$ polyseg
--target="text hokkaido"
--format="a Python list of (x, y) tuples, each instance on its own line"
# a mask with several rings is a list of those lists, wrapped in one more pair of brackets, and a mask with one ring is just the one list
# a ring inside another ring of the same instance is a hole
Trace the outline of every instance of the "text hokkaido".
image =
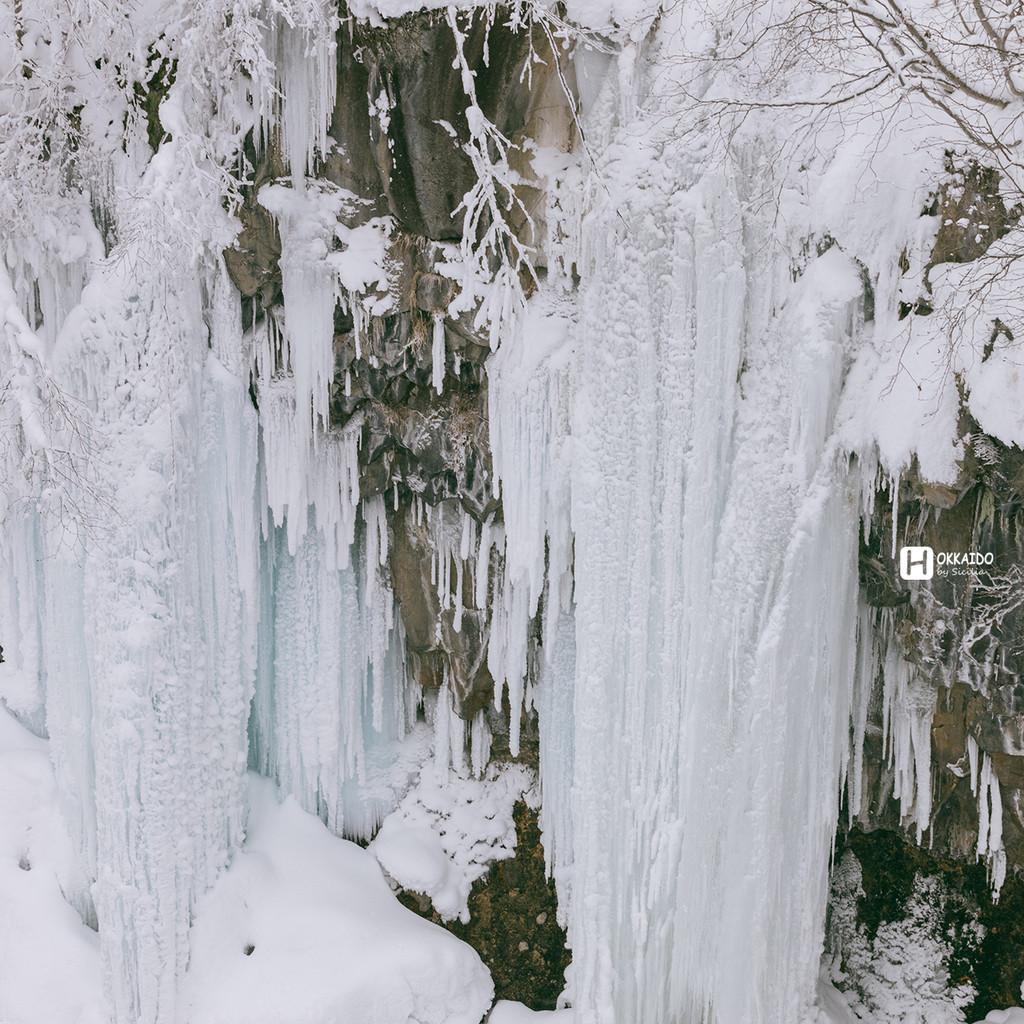
[(994, 564), (994, 554), (990, 552), (983, 553), (979, 552), (940, 552), (935, 552), (935, 561), (938, 566), (948, 565), (953, 566), (975, 566), (982, 565), (986, 566)]

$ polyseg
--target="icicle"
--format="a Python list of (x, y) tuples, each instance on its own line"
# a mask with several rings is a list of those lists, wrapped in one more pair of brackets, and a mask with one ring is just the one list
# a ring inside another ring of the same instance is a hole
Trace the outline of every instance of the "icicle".
[(336, 272), (325, 257), (329, 251), (339, 210), (343, 200), (337, 186), (319, 184), (302, 192), (279, 185), (267, 185), (259, 191), (260, 204), (277, 217), (281, 236), (282, 251), (280, 261), (285, 309), (281, 371), (291, 370), (294, 389), (295, 439), (301, 454), (315, 445), (317, 428), (326, 429), (329, 423), (329, 391), (334, 379), (334, 313), (337, 300)]
[(280, 15), (270, 20), (267, 31), (269, 39), (268, 51), (277, 56), (274, 65), (278, 81), (275, 106), (263, 112), (262, 136), (266, 140), (273, 136), (276, 118), (281, 122), (285, 153), (296, 189), (302, 187), (304, 175), (313, 173), (316, 157), (326, 155), (328, 146), (328, 130), (335, 103), (337, 80), (334, 37), (338, 21), (330, 6), (317, 0), (302, 11), (308, 21), (303, 25), (290, 24)]
[(475, 714), (471, 724), (471, 768), (473, 775), (477, 778), (482, 777), (490, 758), (491, 740), (491, 734), (486, 719), (485, 713), (482, 709)]
[(462, 598), (463, 588), (463, 580), (464, 562), (461, 558), (456, 561), (456, 580), (453, 598), (454, 606), (453, 629), (455, 633), (461, 633), (464, 605)]
[(464, 509), (462, 512), (462, 533), (459, 552), (459, 556), (462, 561), (466, 561), (469, 559), (474, 527), (474, 520)]
[(475, 584), (474, 605), (478, 608), (486, 608), (487, 604), (491, 542), (491, 517), (481, 523), (480, 532), (480, 539), (477, 551), (477, 562), (474, 576)]
[(892, 512), (892, 541), (891, 556), (894, 561), (897, 557), (898, 543), (898, 525), (899, 503), (900, 481), (900, 473), (896, 472), (892, 479), (890, 484), (891, 490)]
[(444, 680), (438, 693), (434, 713), (434, 744), (433, 751), (435, 768), (440, 770), (442, 779), (447, 779), (453, 756), (451, 728), (455, 717), (452, 705), (451, 693), (448, 684), (448, 669), (447, 664), (444, 669)]
[[(978, 800), (979, 819), (977, 847), (977, 859), (985, 858), (994, 902), (998, 898), (1006, 873), (1006, 858), (1002, 835), (1003, 822), (1001, 788), (993, 768), (991, 756), (986, 752), (982, 757), (979, 781)], [(972, 784), (975, 778), (972, 769)]]
[(880, 667), (883, 679), (882, 707), (883, 723), (883, 753), (894, 770), (893, 796), (900, 801), (901, 817), (915, 821), (919, 843), (930, 825), (932, 804), (931, 757), (931, 729), (938, 695), (927, 679), (920, 677), (914, 665), (906, 661), (895, 633), (895, 621), (892, 609), (880, 609), (873, 629), (868, 634), (874, 637), (871, 657), (860, 661), (858, 670), (863, 676), (857, 688), (870, 687), (876, 666)]
[(994, 852), (1002, 848), (1002, 804), (999, 780), (991, 766), (991, 758), (989, 758), (990, 771), (989, 788), (989, 797), (991, 804), (991, 814), (989, 828), (989, 837), (988, 846), (990, 851)]
[(863, 776), (864, 747), (870, 702), (877, 669), (877, 653), (875, 643), (875, 624), (872, 608), (862, 601), (858, 615), (857, 636), (857, 664), (854, 683), (855, 691), (851, 755), (847, 775), (849, 825), (851, 826), (864, 809)]
[(574, 698), (576, 662), (574, 615), (562, 612), (559, 617), (554, 648), (543, 666), (538, 688), (538, 720), (540, 732), (542, 799), (540, 817), (547, 874), (554, 878), (559, 895), (558, 918), (563, 927), (567, 925), (569, 909), (572, 905), (573, 860), (572, 823), (574, 744)]
[(362, 414), (356, 413), (343, 429), (322, 434), (315, 449), (306, 446), (296, 434), (297, 419), (294, 410), (294, 395), (288, 381), (268, 381), (260, 385), (260, 415), (263, 444), (267, 502), (276, 525), (287, 522), (290, 553), (295, 553), (307, 527), (306, 509), (313, 507), (316, 511), (315, 522), (327, 541), (327, 556), (332, 566), (342, 567), (348, 564), (350, 547), (354, 538), (359, 495), (358, 448), (362, 425)]
[(434, 312), (433, 318), (432, 341), (432, 385), (439, 396), (443, 391), (443, 386), (445, 370), (445, 334), (443, 314)]
[(394, 682), (403, 678), (404, 645), (393, 616), (394, 595), (381, 579), (380, 554), (387, 539), (382, 497), (378, 495), (363, 502), (362, 520), (350, 566), (331, 569), (323, 533), (309, 525), (294, 555), (289, 552), (284, 529), (276, 530), (272, 603), (266, 641), (273, 649), (272, 677), (260, 684), (273, 689), (273, 699), (257, 704), (253, 726), (266, 770), (309, 811), (320, 814), (333, 830), (368, 838), (384, 814), (392, 810), (401, 794), (401, 784), (391, 782), (391, 746), (405, 735), (408, 721), (407, 690)]

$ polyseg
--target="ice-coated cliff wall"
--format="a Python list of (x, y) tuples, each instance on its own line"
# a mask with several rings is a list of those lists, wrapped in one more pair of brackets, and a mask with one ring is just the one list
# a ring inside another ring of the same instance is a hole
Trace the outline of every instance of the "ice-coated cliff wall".
[[(396, 882), (427, 894), (443, 918), (464, 914), (465, 888), (508, 846), (509, 800), (536, 792), (492, 761), (539, 753), (540, 826), (573, 958), (563, 998), (580, 1024), (814, 1020), (832, 846), (839, 821), (900, 828), (955, 855), (984, 858), (997, 891), (1020, 843), (1019, 617), (1020, 403), (1016, 392), (1013, 162), (963, 126), (971, 103), (992, 103), (998, 139), (1013, 133), (1017, 79), (907, 36), (919, 60), (891, 68), (889, 5), (518, 6), (427, 10), (316, 4), (145, 4), (128, 20), (116, 7), (21, 4), (0, 7), (0, 113), (2, 416), (0, 699), (32, 731), (47, 738), (72, 867), (54, 868), (62, 896), (99, 935), (108, 1013), (117, 1023), (215, 1019), (231, 1001), (216, 985), (217, 934), (231, 934), (233, 980), (261, 955), (288, 977), (291, 947), (263, 929), (269, 910), (308, 898), (299, 881), (253, 910), (242, 890), (263, 885), (259, 857), (286, 864), (290, 846), (267, 839), (274, 820), (362, 878), (364, 855), (337, 853), (291, 803), (278, 813), (251, 769), (339, 835), (368, 841), (388, 819), (376, 853)], [(492, 991), (474, 955), (408, 924), (430, 952), (401, 962), (409, 1004), (352, 995), (368, 1019), (474, 1020)], [(896, 570), (900, 546), (992, 550), (988, 574), (908, 584)], [(341, 909), (324, 933), (329, 950), (346, 947)], [(311, 985), (335, 1008), (329, 964)], [(931, 80), (942, 75), (953, 99), (932, 103)], [(486, 799), (492, 831), (467, 806)]]

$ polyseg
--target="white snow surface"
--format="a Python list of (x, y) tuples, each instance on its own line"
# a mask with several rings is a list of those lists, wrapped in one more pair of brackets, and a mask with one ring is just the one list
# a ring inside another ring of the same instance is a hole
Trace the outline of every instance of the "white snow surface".
[[(191, 965), (184, 979), (182, 1020), (190, 1024), (340, 1024), (478, 1024), (494, 996), (488, 972), (471, 947), (402, 907), (393, 896), (374, 858), (356, 845), (336, 837), (264, 778), (249, 776), (249, 817), (244, 844), (212, 889), (199, 902), (190, 935)], [(32, 735), (0, 706), (0, 957), (4, 980), (0, 990), (0, 1019), (6, 1024), (105, 1024), (110, 1018), (103, 990), (98, 934), (84, 923), (71, 903), (81, 899), (88, 883), (62, 821), (47, 742)]]
[(31, 734), (0, 705), (0, 966), (0, 1019), (7, 1024), (105, 1024), (109, 1017), (103, 997), (98, 935), (84, 923), (69, 901), (85, 892), (87, 882), (61, 818), (47, 743)]
[(570, 1024), (573, 1018), (572, 1009), (566, 1009), (551, 1011), (534, 1011), (520, 1003), (507, 1000), (498, 1000), (487, 1019), (487, 1024), (557, 1024), (561, 1022), (565, 1024)]
[(198, 907), (192, 931), (192, 962), (184, 982), (189, 1024), (420, 1024), (478, 1024), (494, 997), (490, 976), (475, 951), (449, 933), (408, 911), (394, 898), (374, 858), (359, 846), (331, 835), (319, 820), (303, 811), (292, 797), (282, 798), (270, 781), (251, 775), (249, 821), (245, 846)]

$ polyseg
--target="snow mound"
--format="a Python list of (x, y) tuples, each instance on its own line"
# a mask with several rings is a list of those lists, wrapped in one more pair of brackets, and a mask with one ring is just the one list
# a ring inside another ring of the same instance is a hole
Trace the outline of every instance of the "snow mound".
[(1002, 1010), (991, 1010), (982, 1021), (977, 1024), (1024, 1024), (1024, 1009), (1014, 1007)]
[(6, 1024), (100, 1024), (108, 1018), (103, 1008), (98, 935), (84, 924), (67, 899), (82, 896), (83, 881), (57, 806), (57, 795), (47, 742), (32, 735), (0, 703), (0, 962), (3, 966), (0, 988), (0, 1020)]
[(470, 946), (402, 907), (393, 896), (374, 858), (356, 845), (333, 836), (317, 818), (301, 810), (293, 797), (279, 802), (277, 787), (254, 775), (250, 783), (251, 810), (246, 845), (200, 904), (192, 933), (191, 966), (184, 982), (191, 1024), (406, 1024), (479, 1024), (494, 995), (488, 971)]

